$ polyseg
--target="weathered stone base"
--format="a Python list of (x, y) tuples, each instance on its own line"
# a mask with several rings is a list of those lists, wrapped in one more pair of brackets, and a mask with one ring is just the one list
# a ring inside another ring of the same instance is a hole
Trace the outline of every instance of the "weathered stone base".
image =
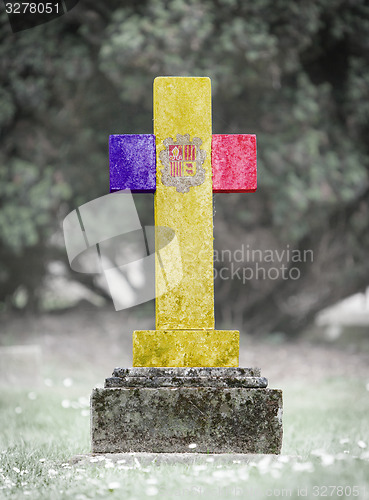
[[(280, 453), (282, 442), (282, 391), (278, 390), (266, 389), (266, 379), (259, 376), (258, 370), (231, 367), (228, 376), (225, 368), (200, 368), (182, 369), (158, 368), (148, 368), (147, 386), (145, 388), (142, 374), (133, 369), (116, 369), (112, 378), (106, 380), (107, 387), (94, 390), (91, 397), (91, 422), (92, 452), (99, 453), (140, 452), (163, 453), (187, 453), (192, 450), (198, 453), (259, 453), (276, 454)], [(194, 378), (200, 380), (202, 385), (197, 387), (186, 385), (186, 378), (191, 385)], [(166, 386), (158, 386), (155, 378), (161, 378)], [(236, 385), (232, 387), (232, 377)]]

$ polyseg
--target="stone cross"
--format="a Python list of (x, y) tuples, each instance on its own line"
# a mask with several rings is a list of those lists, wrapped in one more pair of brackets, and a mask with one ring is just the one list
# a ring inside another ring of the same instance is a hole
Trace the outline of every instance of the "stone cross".
[[(156, 305), (156, 331), (135, 331), (133, 335), (133, 367), (238, 367), (239, 343), (239, 331), (215, 330), (213, 274), (213, 193), (252, 192), (256, 190), (256, 135), (212, 135), (211, 100), (211, 83), (208, 77), (157, 77), (154, 82), (154, 134), (124, 135), (111, 135), (109, 144), (110, 162), (110, 191), (129, 189), (133, 192), (155, 192), (155, 226), (165, 226), (174, 230), (178, 240), (181, 254), (183, 277), (178, 288), (161, 295), (157, 292)], [(164, 276), (159, 271), (160, 262), (156, 257), (156, 291), (162, 290)], [(156, 248), (160, 247), (160, 229), (156, 235)]]

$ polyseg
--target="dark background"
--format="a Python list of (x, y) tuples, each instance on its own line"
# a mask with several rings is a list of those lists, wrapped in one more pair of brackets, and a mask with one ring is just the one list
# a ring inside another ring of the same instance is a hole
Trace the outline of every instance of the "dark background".
[[(13, 35), (5, 11), (0, 14), (0, 308), (2, 315), (38, 313), (65, 306), (65, 299), (51, 303), (45, 300), (45, 289), (56, 267), (66, 280), (79, 280), (96, 293), (107, 296), (94, 277), (70, 272), (60, 227), (66, 214), (81, 204), (109, 193), (108, 136), (113, 133), (152, 133), (152, 82), (157, 75), (209, 76), (212, 80), (213, 104), (213, 133), (257, 133), (258, 142), (258, 191), (254, 194), (215, 194), (215, 249), (235, 250), (243, 245), (251, 249), (278, 251), (285, 249), (313, 250), (314, 262), (285, 262), (300, 269), (301, 279), (292, 279), (216, 280), (215, 294), (217, 326), (236, 327), (248, 333), (282, 332), (293, 337), (310, 324), (318, 311), (355, 292), (364, 291), (369, 282), (369, 138), (369, 8), (364, 0), (309, 0), (302, 2), (282, 0), (212, 0), (95, 1), (81, 0), (71, 12), (49, 23)], [(153, 196), (136, 194), (135, 198), (143, 224), (152, 221)], [(153, 315), (151, 304), (135, 307), (130, 314)], [(255, 262), (243, 262), (240, 266), (255, 266)], [(216, 261), (218, 269), (226, 264)]]

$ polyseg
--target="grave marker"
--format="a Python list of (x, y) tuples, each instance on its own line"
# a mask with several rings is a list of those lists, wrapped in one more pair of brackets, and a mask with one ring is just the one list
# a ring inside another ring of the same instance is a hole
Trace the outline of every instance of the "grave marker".
[[(110, 135), (110, 170), (111, 192), (128, 188), (134, 192), (155, 192), (156, 250), (165, 247), (165, 236), (159, 228), (168, 227), (174, 230), (180, 246), (183, 277), (177, 288), (161, 295), (166, 279), (159, 257), (156, 257), (156, 331), (134, 331), (133, 344), (133, 368), (116, 368), (103, 389), (94, 389), (91, 398), (91, 421), (92, 451), (96, 453), (132, 452), (279, 453), (282, 445), (282, 391), (267, 388), (267, 380), (261, 376), (259, 369), (238, 367), (239, 331), (215, 331), (213, 284), (213, 192), (251, 192), (256, 190), (256, 140), (254, 135), (211, 135), (211, 92), (209, 78), (161, 77), (154, 81), (154, 135)], [(177, 260), (169, 258), (169, 272), (176, 273)]]
[[(183, 277), (179, 287), (175, 290), (162, 295), (157, 293), (156, 306), (156, 331), (135, 331), (133, 339), (133, 366), (202, 366), (215, 367), (238, 366), (239, 331), (215, 331), (213, 272), (213, 192), (251, 192), (256, 190), (256, 139), (254, 135), (212, 135), (211, 98), (210, 78), (160, 77), (154, 81), (154, 135), (112, 135), (110, 141), (111, 191), (128, 188), (135, 192), (155, 192), (155, 225), (171, 227), (177, 235), (181, 252)], [(156, 287), (158, 292), (164, 285), (165, 273), (159, 273), (160, 262), (156, 259)], [(156, 236), (156, 246), (160, 247), (160, 229)]]

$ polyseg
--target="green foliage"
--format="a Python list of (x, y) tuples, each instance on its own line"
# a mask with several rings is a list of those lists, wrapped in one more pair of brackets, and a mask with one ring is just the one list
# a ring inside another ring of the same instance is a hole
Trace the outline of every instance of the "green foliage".
[(69, 199), (71, 195), (71, 189), (69, 185), (57, 176), (50, 166), (42, 170), (39, 167), (18, 159), (13, 159), (10, 164), (8, 169), (0, 169), (0, 196), (4, 205), (0, 213), (0, 240), (2, 244), (7, 246), (13, 251), (17, 253), (28, 247), (37, 245), (51, 235), (50, 231), (54, 226), (54, 221), (58, 208), (62, 202)]
[[(0, 237), (3, 268), (9, 268), (15, 250), (19, 255), (19, 269), (26, 250), (41, 244), (45, 250), (40, 258), (47, 262), (52, 248), (49, 238), (69, 209), (108, 192), (108, 161), (107, 142), (109, 133), (152, 133), (152, 80), (159, 75), (208, 75), (213, 79), (213, 133), (256, 133), (258, 138), (259, 191), (256, 197), (219, 197), (216, 223), (230, 234), (251, 235), (263, 227), (274, 237), (277, 245), (290, 244), (297, 247), (312, 238), (311, 245), (316, 241), (318, 231), (336, 233), (331, 221), (342, 219), (351, 245), (341, 252), (348, 255), (358, 250), (358, 241), (366, 248), (364, 215), (357, 216), (353, 207), (366, 215), (367, 203), (363, 209), (363, 194), (368, 187), (369, 150), (367, 138), (369, 133), (369, 55), (368, 47), (369, 9), (365, 0), (313, 0), (306, 2), (263, 0), (248, 2), (237, 0), (164, 0), (118, 2), (110, 0), (100, 5), (89, 0), (58, 20), (21, 33), (11, 34), (4, 13), (0, 16), (0, 67), (1, 189)], [(0, 272), (0, 301), (13, 292), (9, 282), (16, 275)], [(222, 301), (232, 310), (239, 291), (234, 282)], [(369, 268), (362, 265), (350, 273), (369, 276)], [(29, 287), (37, 288), (42, 280), (36, 279)]]
[[(149, 3), (146, 9), (120, 8), (114, 14), (100, 52), (100, 67), (119, 90), (122, 100), (130, 100), (149, 109), (151, 105), (151, 81), (156, 74), (209, 75), (213, 81), (215, 132), (241, 132), (245, 130), (258, 132), (260, 177), (264, 196), (271, 199), (273, 228), (285, 239), (295, 243), (310, 231), (318, 216), (328, 218), (335, 208), (355, 199), (363, 185), (368, 184), (368, 150), (359, 143), (361, 131), (353, 129), (367, 124), (368, 67), (364, 41), (357, 40), (353, 26), (368, 22), (360, 14), (368, 12), (363, 5), (353, 8), (342, 2), (311, 2), (300, 5), (285, 1), (275, 2), (267, 1), (250, 4), (235, 1), (203, 2), (178, 0), (174, 2), (154, 1)], [(342, 82), (335, 81), (338, 62), (334, 62), (332, 74), (326, 74), (324, 55), (341, 43), (350, 43), (363, 46), (361, 66), (355, 53), (349, 55), (344, 67), (345, 89), (339, 90)], [(361, 109), (350, 123), (351, 131), (347, 130), (348, 120), (341, 117), (346, 109)]]

